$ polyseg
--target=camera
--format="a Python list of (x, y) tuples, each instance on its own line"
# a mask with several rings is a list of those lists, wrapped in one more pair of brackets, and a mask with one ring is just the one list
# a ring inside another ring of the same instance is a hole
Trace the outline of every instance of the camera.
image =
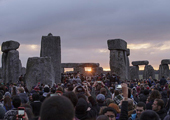
[(58, 96), (58, 94), (54, 93), (56, 94), (50, 94), (50, 97), (54, 96)]
[(82, 86), (78, 86), (76, 89), (76, 92), (83, 93), (85, 92)]
[(103, 83), (101, 81), (97, 81), (97, 83)]
[(18, 118), (25, 118), (25, 108), (23, 107), (18, 107)]

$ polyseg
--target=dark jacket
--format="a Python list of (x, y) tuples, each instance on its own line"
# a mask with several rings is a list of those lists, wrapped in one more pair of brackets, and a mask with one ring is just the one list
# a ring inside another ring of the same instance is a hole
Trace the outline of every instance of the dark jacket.
[(34, 101), (34, 102), (30, 104), (33, 110), (33, 113), (35, 117), (39, 116), (40, 111), (41, 107), (41, 102), (39, 101)]
[(0, 119), (3, 119), (6, 111), (5, 110), (2, 103), (0, 101)]
[(120, 120), (128, 120), (128, 101), (123, 101), (122, 103), (120, 116), (119, 119)]
[(165, 119), (164, 118), (167, 114), (167, 112), (165, 108), (164, 108), (159, 111), (157, 113), (161, 119), (161, 120)]
[[(139, 102), (143, 102), (146, 103), (146, 101), (148, 97), (148, 94), (146, 95), (147, 94), (141, 93), (141, 94), (139, 94)], [(149, 93), (149, 92), (148, 92)]]
[(21, 93), (17, 95), (20, 97), (21, 101), (21, 103), (27, 103), (28, 101), (28, 99), (26, 93)]
[(155, 100), (151, 100), (150, 102), (146, 104), (146, 110), (152, 110), (152, 105), (154, 101)]
[(160, 85), (164, 85), (168, 82), (167, 81), (165, 78), (161, 78), (160, 81)]
[(90, 96), (88, 99), (92, 106), (90, 110), (87, 111), (88, 107), (89, 107), (89, 105), (85, 99), (81, 98), (78, 100), (75, 110), (76, 117), (79, 119), (83, 120), (90, 119), (94, 119), (95, 120), (97, 116), (99, 111), (98, 112), (98, 107), (97, 102), (93, 99), (94, 98)]

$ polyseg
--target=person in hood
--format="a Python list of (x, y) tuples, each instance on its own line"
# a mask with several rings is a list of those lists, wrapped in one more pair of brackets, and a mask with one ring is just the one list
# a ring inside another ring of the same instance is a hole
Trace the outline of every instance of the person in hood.
[(161, 119), (161, 120), (165, 119), (164, 118), (167, 114), (167, 112), (165, 108), (164, 107), (164, 101), (161, 99), (155, 99), (153, 105), (152, 106), (152, 110), (156, 112), (159, 116)]
[(45, 85), (44, 88), (44, 92), (40, 99), (41, 102), (43, 102), (47, 96), (49, 94), (50, 90), (48, 85)]
[(83, 98), (79, 98), (75, 108), (75, 114), (77, 118), (81, 120), (85, 120), (87, 119), (94, 120), (92, 119), (96, 120), (97, 114), (98, 116), (99, 109), (97, 103), (93, 97), (91, 95), (88, 89), (86, 91), (87, 98), (88, 96), (88, 100), (91, 104), (91, 108), (88, 102)]

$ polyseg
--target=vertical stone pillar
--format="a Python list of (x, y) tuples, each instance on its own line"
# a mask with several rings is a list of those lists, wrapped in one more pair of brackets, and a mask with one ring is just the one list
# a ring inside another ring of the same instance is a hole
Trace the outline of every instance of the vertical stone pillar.
[(40, 57), (50, 57), (51, 59), (52, 64), (54, 68), (55, 76), (55, 81), (56, 83), (60, 83), (61, 81), (61, 50), (60, 37), (58, 36), (52, 36), (52, 34), (47, 35), (49, 36), (42, 36), (41, 44), (41, 48)]
[(127, 53), (126, 51), (127, 54), (127, 58), (126, 56), (127, 61), (126, 59), (127, 63), (126, 66), (127, 64), (126, 69), (126, 77), (129, 81), (130, 76), (129, 73), (130, 70), (129, 69), (130, 64), (129, 63), (129, 57), (128, 56), (130, 56), (130, 49), (127, 49)]
[(163, 78), (162, 77), (163, 75), (166, 79), (169, 75), (169, 68), (168, 64), (161, 64), (159, 67), (159, 79)]
[(32, 87), (33, 86), (37, 85), (38, 82), (45, 84), (50, 85), (52, 86), (55, 81), (55, 75), (52, 62), (51, 63), (51, 58), (49, 57), (30, 57), (32, 58), (28, 58), (27, 64), (27, 68), (26, 73), (25, 80), (27, 84), (27, 87), (30, 91)]
[(8, 73), (8, 71), (6, 67), (7, 66), (6, 61), (7, 57), (7, 53), (2, 53), (2, 81), (5, 83), (9, 82), (8, 81), (7, 77), (6, 77)]
[(138, 65), (136, 66), (130, 66), (129, 69), (129, 80), (139, 79), (139, 66)]
[(93, 75), (97, 75), (98, 73), (98, 67), (91, 67), (92, 73)]
[(85, 70), (84, 67), (75, 67), (74, 70), (75, 73), (79, 73), (78, 72), (81, 74), (85, 74)]
[(6, 63), (6, 70), (9, 72), (5, 75), (7, 75), (6, 77), (8, 81), (8, 82), (12, 83), (10, 82), (17, 83), (19, 79), (19, 77), (21, 74), (21, 61), (19, 59), (19, 52), (16, 50), (10, 50), (8, 53), (8, 55), (6, 61), (7, 65)]
[(61, 71), (61, 73), (64, 73), (64, 68), (62, 66)]
[(151, 76), (153, 80), (155, 77), (154, 68), (150, 65), (145, 65), (144, 71), (143, 74), (143, 79), (149, 79), (150, 75)]
[(109, 40), (107, 41), (108, 47), (108, 48), (110, 51), (110, 65), (111, 73), (114, 74), (118, 75), (119, 76), (121, 81), (123, 81), (127, 79), (127, 55), (126, 51), (127, 49), (127, 45), (126, 41), (119, 39), (111, 39), (113, 40)]
[(0, 68), (0, 82), (4, 82), (2, 80), (2, 68)]
[(10, 41), (3, 42), (1, 48), (2, 53), (3, 51), (2, 58), (2, 71), (3, 69), (2, 75), (2, 79), (4, 83), (17, 83), (19, 79), (19, 77), (21, 74), (21, 66), (22, 68), (21, 62), (19, 58), (19, 52), (16, 50), (19, 48), (20, 44), (18, 42), (10, 40)]
[(101, 75), (99, 74), (103, 73), (103, 68), (102, 67), (98, 67), (98, 74)]

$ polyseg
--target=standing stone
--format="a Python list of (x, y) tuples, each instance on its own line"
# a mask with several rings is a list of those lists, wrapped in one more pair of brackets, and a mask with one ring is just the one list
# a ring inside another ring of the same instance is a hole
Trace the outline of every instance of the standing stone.
[(25, 80), (26, 81), (28, 90), (31, 90), (32, 86), (38, 85), (36, 84), (39, 82), (45, 84), (51, 85), (52, 87), (52, 85), (55, 81), (55, 75), (52, 62), (51, 63), (51, 58), (47, 57), (31, 57), (33, 58), (28, 58), (27, 65)]
[(139, 79), (139, 66), (131, 66), (129, 67), (129, 71), (130, 77), (129, 75), (130, 79), (130, 80)]
[(7, 80), (6, 75), (8, 72), (6, 68), (6, 63), (7, 57), (7, 53), (2, 53), (2, 79), (4, 83), (8, 83), (6, 82)]
[(129, 70), (130, 63), (129, 65), (129, 57), (128, 57), (130, 54), (130, 49), (127, 49), (126, 54), (127, 52), (127, 58), (126, 56), (127, 61), (126, 59), (127, 63), (126, 66), (126, 70), (127, 74), (126, 72), (126, 77), (129, 81), (130, 76), (129, 75), (130, 68)]
[(47, 36), (42, 36), (41, 45), (41, 50), (40, 57), (51, 57), (51, 61), (54, 68), (55, 76), (55, 81), (56, 83), (60, 83), (61, 81), (61, 50), (60, 37), (58, 36), (52, 36), (52, 34), (51, 34)]
[(98, 67), (98, 73), (99, 75), (103, 73), (103, 68), (102, 67)]
[(5, 81), (6, 83), (10, 82), (8, 83), (14, 82), (12, 83), (17, 83), (19, 79), (19, 77), (21, 74), (21, 62), (19, 58), (19, 52), (16, 50), (10, 50), (7, 54), (5, 69), (5, 79), (6, 77)]
[(16, 41), (14, 41), (10, 40), (10, 41), (3, 42), (1, 48), (2, 53), (3, 52), (7, 52), (11, 50), (15, 50), (19, 48), (20, 44)]
[(0, 68), (0, 82), (4, 82), (2, 80), (2, 68)]
[(114, 74), (118, 75), (119, 76), (121, 81), (123, 81), (127, 79), (128, 79), (127, 76), (127, 54), (126, 52), (127, 48), (127, 44), (124, 40), (118, 39), (112, 39), (114, 40), (109, 40), (107, 41), (108, 45), (108, 49), (110, 50), (110, 65), (111, 73)]
[(22, 65), (20, 60), (19, 57), (19, 52), (16, 50), (19, 48), (20, 44), (16, 41), (14, 41), (10, 40), (10, 41), (3, 42), (1, 46), (1, 51), (3, 52), (2, 57), (2, 79), (4, 83), (17, 83), (19, 79), (19, 77), (21, 73), (21, 69)]
[(151, 76), (153, 80), (155, 77), (154, 68), (150, 65), (145, 65), (144, 71), (143, 74), (143, 79), (149, 79), (150, 75)]
[(61, 73), (64, 73), (64, 69), (65, 68), (61, 67)]
[(26, 73), (26, 69), (27, 68), (23, 67), (21, 69), (21, 75), (23, 75), (23, 77)]
[(169, 68), (168, 64), (161, 64), (159, 67), (159, 79), (163, 78), (161, 77), (164, 76), (165, 78), (169, 77)]
[(74, 69), (74, 73), (78, 73), (79, 72), (81, 74), (85, 74), (85, 68), (83, 67), (75, 67)]
[(92, 72), (92, 76), (93, 74), (94, 76), (98, 74), (98, 71), (99, 67), (91, 67)]

